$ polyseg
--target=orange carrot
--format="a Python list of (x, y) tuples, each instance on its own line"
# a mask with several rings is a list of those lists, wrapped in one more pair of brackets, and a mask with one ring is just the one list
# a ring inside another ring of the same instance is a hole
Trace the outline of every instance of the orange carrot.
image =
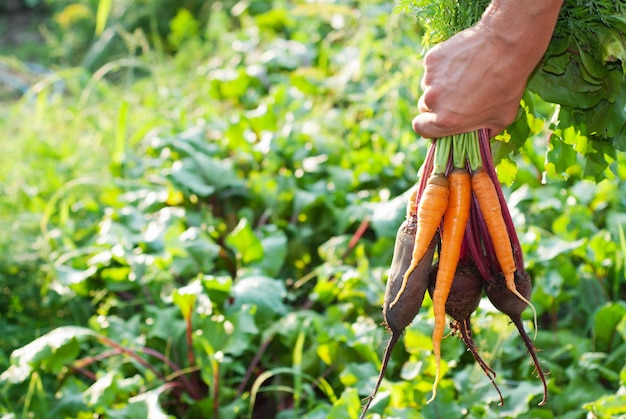
[(489, 175), (483, 168), (474, 172), (471, 177), (472, 190), (477, 199), (479, 208), (485, 222), (490, 237), (493, 243), (497, 259), (504, 276), (507, 288), (521, 300), (530, 306), (535, 311), (531, 303), (516, 289), (514, 273), (517, 269), (515, 262), (511, 243), (503, 216), (496, 189)]
[(444, 175), (436, 174), (430, 177), (424, 190), (418, 205), (417, 212), (417, 229), (411, 263), (404, 275), (401, 287), (395, 298), (390, 304), (390, 309), (397, 303), (406, 287), (409, 276), (417, 266), (427, 251), (438, 228), (448, 205), (448, 180)]
[(455, 274), (461, 251), (462, 244), (470, 212), (471, 196), (471, 185), (469, 171), (464, 168), (454, 168), (448, 176), (450, 194), (448, 204), (443, 219), (443, 228), (439, 264), (433, 296), (433, 307), (435, 319), (435, 324), (433, 332), (433, 349), (436, 365), (436, 375), (433, 387), (433, 393), (428, 403), (435, 399), (438, 382), (440, 378), (441, 343), (445, 326), (446, 313), (445, 309), (447, 300)]

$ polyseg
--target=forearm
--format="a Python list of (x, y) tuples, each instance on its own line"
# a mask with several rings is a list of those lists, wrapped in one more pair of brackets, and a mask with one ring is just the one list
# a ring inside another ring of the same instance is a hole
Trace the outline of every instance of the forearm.
[[(506, 49), (510, 49), (508, 55), (516, 57), (525, 57), (529, 73), (539, 61), (545, 52), (551, 39), (558, 16), (564, 0), (493, 0), (483, 14), (478, 26), (487, 31), (491, 37)], [(511, 51), (518, 51), (518, 54), (511, 54)]]

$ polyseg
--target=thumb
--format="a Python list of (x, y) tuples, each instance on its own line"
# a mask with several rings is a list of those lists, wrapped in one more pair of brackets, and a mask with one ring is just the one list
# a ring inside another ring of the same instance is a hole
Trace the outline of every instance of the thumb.
[(436, 123), (436, 114), (429, 112), (424, 112), (417, 115), (412, 121), (412, 127), (415, 133), (416, 133), (424, 138), (430, 138), (432, 139), (441, 137), (441, 130), (437, 128)]

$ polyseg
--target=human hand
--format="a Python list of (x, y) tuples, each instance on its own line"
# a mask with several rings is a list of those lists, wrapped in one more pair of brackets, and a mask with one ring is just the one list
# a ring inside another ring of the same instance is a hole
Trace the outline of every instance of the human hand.
[(430, 50), (424, 58), (424, 73), (422, 81), (423, 93), (418, 102), (419, 113), (412, 122), (415, 132), (427, 138), (434, 138), (471, 131), (482, 128), (488, 128), (493, 135), (500, 133), (515, 119), (530, 71), (526, 68), (514, 65), (511, 51), (507, 51), (506, 47), (489, 35), (488, 31), (480, 26), (475, 26), (459, 33)]
[(500, 133), (515, 120), (528, 78), (547, 48), (562, 1), (532, 0), (521, 4), (514, 0), (495, 0), (477, 24), (459, 33), (431, 49), (424, 58), (424, 74), (422, 80), (423, 93), (418, 102), (419, 113), (413, 120), (413, 130), (424, 138), (434, 138), (487, 128), (493, 137)]

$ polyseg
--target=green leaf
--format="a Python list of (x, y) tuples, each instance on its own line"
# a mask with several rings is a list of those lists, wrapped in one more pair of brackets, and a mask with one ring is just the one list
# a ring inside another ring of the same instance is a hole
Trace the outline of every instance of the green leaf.
[(603, 418), (614, 418), (623, 417), (626, 413), (626, 394), (616, 394), (614, 395), (608, 395), (600, 398), (593, 402), (583, 404), (584, 409), (592, 413), (594, 417)]
[(172, 262), (170, 269), (175, 275), (183, 277), (190, 277), (194, 276), (199, 272), (209, 272), (213, 270), (215, 265), (215, 259), (219, 256), (220, 250), (220, 246), (213, 241), (209, 236), (196, 227), (191, 227), (184, 231), (179, 232), (178, 226), (173, 226), (167, 229), (165, 246), (172, 255)]
[(245, 187), (245, 182), (240, 178), (235, 170), (232, 159), (216, 158), (204, 153), (195, 153), (188, 158), (192, 160), (196, 170), (208, 183), (215, 186), (218, 191), (230, 189), (241, 189)]
[(173, 183), (184, 191), (188, 191), (201, 197), (205, 197), (211, 195), (216, 191), (216, 187), (208, 183), (208, 181), (198, 172), (194, 159), (188, 158), (180, 161), (180, 164), (176, 165), (170, 172), (168, 176)]
[(322, 260), (333, 265), (341, 264), (342, 256), (346, 251), (348, 247), (351, 237), (350, 235), (342, 235), (333, 237), (332, 237), (324, 243), (319, 247), (318, 251)]
[(123, 267), (110, 267), (106, 268), (101, 271), (101, 278), (107, 285), (107, 289), (117, 292), (131, 289), (136, 288), (136, 283), (128, 280), (129, 276), (132, 272), (130, 267), (125, 266)]
[(44, 335), (25, 346), (16, 350), (12, 353), (10, 358), (11, 364), (7, 370), (0, 375), (0, 381), (7, 381), (13, 383), (18, 383), (26, 380), (33, 370), (40, 368), (47, 369), (54, 373), (58, 373), (62, 367), (76, 359), (80, 349), (80, 343), (88, 337), (96, 336), (95, 332), (85, 328), (76, 326), (64, 326), (56, 329)]
[(546, 168), (550, 171), (552, 175), (561, 178), (567, 177), (575, 167), (578, 167), (576, 152), (571, 145), (566, 144), (562, 137), (560, 137), (560, 132), (554, 131), (551, 136), (548, 147)]
[(135, 413), (126, 417), (140, 417), (135, 415), (138, 408), (145, 410), (146, 414), (144, 417), (152, 419), (172, 419), (176, 416), (169, 415), (164, 411), (158, 398), (164, 393), (172, 388), (170, 385), (165, 384), (161, 386), (137, 395), (128, 399), (128, 409)]
[(283, 315), (287, 313), (287, 309), (283, 301), (286, 296), (286, 291), (284, 283), (278, 280), (263, 276), (256, 275), (238, 279), (232, 289), (232, 296), (234, 300), (234, 307), (241, 307), (247, 305), (257, 306), (257, 318), (265, 319), (269, 321), (277, 315)]
[(246, 73), (244, 68), (237, 70), (230, 68), (218, 69), (211, 72), (210, 76), (219, 95), (225, 98), (230, 98), (234, 99), (242, 97), (246, 93), (250, 83), (250, 78)]
[(149, 306), (146, 309), (146, 313), (151, 317), (148, 317), (151, 326), (146, 333), (147, 338), (158, 338), (167, 341), (171, 339), (176, 340), (186, 330), (186, 325), (184, 320), (180, 318), (181, 307), (171, 306), (163, 307)]
[(120, 378), (118, 371), (109, 371), (97, 379), (83, 394), (85, 400), (88, 405), (93, 407), (98, 406), (102, 407), (111, 406), (118, 396), (118, 391), (117, 382)]
[(173, 291), (172, 298), (173, 303), (179, 307), (185, 320), (188, 322), (195, 308), (200, 313), (204, 315), (210, 315), (212, 312), (212, 304), (208, 297), (204, 292), (200, 279), (196, 279), (186, 286)]
[(528, 85), (531, 90), (536, 93), (544, 100), (551, 103), (557, 103), (569, 108), (579, 108), (588, 109), (598, 104), (603, 99), (603, 91), (602, 86), (595, 86), (585, 85), (579, 67), (575, 64), (570, 63), (566, 68), (566, 73), (563, 75), (554, 75), (542, 70), (537, 72), (535, 76), (531, 78)]
[(80, 418), (79, 413), (85, 412), (89, 410), (86, 404), (82, 393), (85, 388), (85, 384), (75, 377), (65, 377), (64, 384), (55, 395), (55, 402), (53, 408), (49, 411), (50, 416), (48, 417)]
[(274, 226), (267, 226), (262, 231), (262, 237), (260, 240), (261, 246), (263, 250), (261, 259), (255, 264), (260, 266), (264, 273), (270, 276), (276, 276), (283, 267), (288, 253), (288, 239), (285, 233)]
[(585, 243), (586, 239), (581, 239), (574, 241), (567, 241), (557, 237), (543, 237), (536, 252), (537, 261), (547, 262), (551, 261), (559, 255), (570, 252), (581, 247)]
[(596, 149), (593, 153), (589, 153), (585, 156), (584, 175), (586, 177), (594, 178), (597, 182), (607, 177), (614, 177), (611, 175), (607, 175), (607, 166), (616, 159), (615, 150), (612, 145), (605, 143), (597, 142), (593, 145)]
[(264, 251), (262, 243), (249, 225), (249, 221), (245, 218), (241, 218), (238, 224), (235, 228), (226, 238), (226, 242), (232, 249), (236, 251), (239, 259), (245, 264), (249, 264), (261, 260), (264, 256)]
[(193, 14), (187, 8), (179, 8), (176, 15), (170, 22), (170, 32), (168, 35), (168, 40), (174, 48), (178, 48), (187, 40), (199, 36), (199, 22), (195, 19)]
[(232, 277), (228, 276), (222, 276), (205, 275), (201, 279), (204, 288), (210, 299), (216, 304), (221, 306), (230, 296), (233, 283)]
[(328, 419), (349, 419), (357, 417), (360, 412), (361, 402), (356, 388), (348, 387), (342, 393), (338, 400), (333, 405), (328, 415)]
[(498, 180), (507, 186), (510, 187), (513, 183), (515, 179), (517, 171), (517, 164), (510, 158), (505, 158), (500, 161), (496, 167), (497, 174)]
[(616, 330), (621, 321), (626, 317), (626, 304), (621, 302), (612, 302), (598, 309), (594, 316), (594, 339), (597, 352), (598, 351), (608, 352), (616, 342), (615, 341), (616, 334)]
[(128, 318), (122, 318), (116, 315), (109, 314), (106, 318), (106, 322), (99, 321), (105, 324), (99, 324), (95, 318), (90, 323), (94, 329), (98, 330), (102, 329), (106, 333), (107, 337), (112, 337), (116, 342), (124, 345), (136, 342), (140, 334), (140, 328), (142, 325), (143, 320), (141, 317), (141, 313), (134, 313), (136, 314), (129, 315)]
[(68, 288), (81, 295), (86, 295), (89, 291), (89, 287), (86, 282), (90, 278), (97, 272), (97, 267), (93, 266), (86, 269), (78, 269), (65, 265), (57, 265), (55, 268), (56, 277), (61, 285)]
[[(619, 333), (622, 339), (622, 340), (626, 342), (626, 316), (624, 316), (621, 321), (620, 321), (616, 327), (617, 332)], [(624, 381), (624, 384), (626, 384), (626, 381)]]
[(98, 35), (102, 34), (106, 25), (112, 4), (112, 0), (99, 0), (97, 9), (96, 22), (95, 34)]
[(364, 394), (371, 390), (374, 386), (377, 380), (377, 371), (374, 365), (370, 363), (366, 364), (362, 363), (349, 363), (342, 371), (340, 375), (340, 379), (343, 385), (347, 388), (355, 388), (359, 393)]
[(370, 219), (370, 224), (378, 236), (384, 237), (395, 238), (396, 233), (404, 218), (406, 211), (406, 206), (413, 188), (410, 189), (401, 194), (389, 201), (367, 203), (366, 207), (371, 214)]
[(564, 281), (563, 277), (559, 271), (553, 270), (549, 270), (542, 279), (539, 285), (542, 291), (553, 298), (557, 298), (561, 293), (563, 289), (563, 285)]
[(204, 353), (212, 359), (220, 352), (224, 354), (231, 355), (235, 357), (239, 356), (250, 349), (259, 332), (255, 319), (256, 308), (250, 306), (233, 308), (224, 316), (215, 316), (211, 318), (199, 319), (198, 328), (203, 333), (194, 338), (194, 344), (201, 348)]

